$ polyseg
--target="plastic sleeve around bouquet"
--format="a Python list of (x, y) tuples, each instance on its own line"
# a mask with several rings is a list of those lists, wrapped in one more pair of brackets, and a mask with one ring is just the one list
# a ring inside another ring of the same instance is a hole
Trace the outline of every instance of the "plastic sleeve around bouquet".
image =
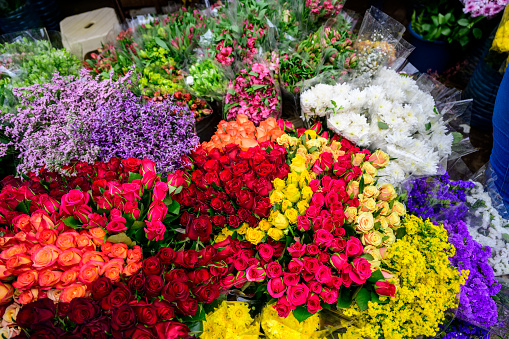
[(213, 56), (203, 56), (193, 61), (189, 59), (183, 71), (185, 86), (191, 94), (201, 97), (209, 101), (221, 101), (226, 93), (228, 83), (228, 79), (232, 78), (232, 72), (230, 66), (223, 67)]
[(235, 119), (238, 114), (244, 114), (256, 125), (270, 117), (278, 119), (282, 112), (281, 95), (279, 84), (275, 77), (274, 71), (274, 67), (269, 60), (260, 56), (253, 59), (252, 63), (237, 63), (234, 68), (236, 70), (234, 77), (230, 79), (227, 90), (224, 102), (224, 120), (230, 120)]

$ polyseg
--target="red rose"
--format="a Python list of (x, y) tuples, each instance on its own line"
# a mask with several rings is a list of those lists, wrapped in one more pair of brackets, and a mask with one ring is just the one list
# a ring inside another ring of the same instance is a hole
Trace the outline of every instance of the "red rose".
[(49, 214), (53, 213), (58, 210), (60, 205), (57, 200), (54, 199), (47, 194), (42, 194), (37, 196), (36, 200), (37, 204)]
[(157, 255), (162, 264), (167, 265), (172, 263), (176, 255), (175, 251), (170, 247), (161, 247), (158, 252)]
[(222, 182), (225, 183), (231, 180), (232, 178), (232, 172), (230, 170), (226, 169), (225, 169), (220, 172), (219, 173), (219, 177)]
[[(166, 285), (164, 287), (162, 293), (166, 300), (170, 302), (172, 297), (177, 300), (184, 300), (188, 298), (189, 298), (190, 292), (188, 285), (184, 283), (175, 281), (174, 282), (170, 282)], [(168, 296), (168, 299), (165, 297)]]
[(241, 208), (237, 211), (237, 215), (241, 221), (246, 221), (249, 217), (252, 214), (249, 211), (243, 208)]
[(233, 194), (237, 192), (242, 188), (244, 184), (243, 183), (239, 178), (235, 178), (225, 183), (225, 189), (228, 194)]
[(145, 280), (145, 276), (142, 274), (136, 274), (129, 277), (128, 282), (128, 286), (131, 291), (134, 291), (138, 293), (143, 293), (145, 290), (145, 285), (146, 281)]
[(163, 221), (168, 211), (168, 208), (164, 202), (155, 200), (157, 201), (152, 202), (150, 206), (149, 205), (148, 216), (148, 220), (152, 221), (156, 221), (159, 220)]
[(317, 312), (322, 309), (320, 302), (320, 299), (318, 295), (314, 293), (311, 293), (308, 298), (307, 302), (306, 303), (306, 307), (309, 313), (313, 314)]
[(262, 163), (255, 168), (257, 174), (261, 176), (268, 176), (274, 173), (275, 171), (275, 165), (267, 161), (266, 161)]
[(138, 324), (135, 329), (131, 336), (132, 339), (156, 339), (156, 337), (152, 332), (151, 328), (146, 328), (143, 324)]
[(199, 260), (197, 264), (199, 266), (205, 266), (216, 257), (218, 252), (214, 247), (209, 245), (202, 249), (199, 253)]
[(125, 172), (131, 172), (138, 173), (140, 169), (141, 165), (141, 160), (139, 159), (133, 158), (129, 158), (127, 159), (123, 159), (121, 162)]
[(303, 256), (305, 254), (306, 246), (307, 245), (303, 245), (299, 242), (295, 242), (295, 243), (288, 247), (287, 249), (290, 255), (295, 258), (299, 258)]
[(36, 301), (23, 306), (17, 315), (16, 319), (17, 325), (24, 329), (30, 329), (33, 325), (47, 321), (54, 318), (56, 311), (55, 305), (51, 300), (47, 298), (43, 298)]
[(246, 189), (244, 189), (239, 191), (236, 195), (236, 201), (239, 206), (248, 210), (252, 209), (254, 202), (254, 196), (252, 192)]
[(308, 207), (306, 211), (306, 217), (312, 219), (316, 218), (319, 214), (319, 211), (321, 211), (314, 206), (312, 205)]
[(222, 290), (227, 290), (234, 286), (235, 282), (235, 277), (233, 274), (229, 274), (221, 278), (221, 279), (219, 283), (221, 287)]
[(210, 274), (208, 270), (204, 268), (203, 268), (192, 271), (188, 273), (189, 278), (194, 285), (199, 285), (204, 283), (208, 283), (210, 279)]
[[(371, 264), (366, 259), (362, 258), (354, 258), (352, 262), (354, 269), (355, 272), (361, 280), (367, 280), (371, 275)], [(353, 278), (352, 279), (355, 281)]]
[(318, 260), (323, 263), (327, 263), (330, 259), (330, 255), (326, 252), (323, 252), (318, 255)]
[(216, 211), (221, 211), (223, 207), (223, 203), (219, 198), (215, 197), (213, 198), (212, 198), (210, 202), (210, 206)]
[(290, 168), (288, 164), (285, 163), (281, 166), (280, 166), (276, 172), (276, 173), (275, 177), (283, 180), (287, 177), (290, 172)]
[(223, 261), (219, 262), (216, 262), (212, 264), (209, 265), (210, 274), (213, 276), (218, 276), (220, 277), (224, 275), (228, 272), (228, 264)]
[(248, 265), (248, 258), (244, 256), (239, 256), (235, 258), (233, 262), (235, 269), (239, 271), (243, 271), (247, 269)]
[(110, 332), (110, 321), (107, 316), (103, 316), (92, 320), (81, 328), (81, 334), (83, 338), (89, 338), (106, 339), (109, 337), (106, 333)]
[(173, 305), (164, 300), (161, 300), (157, 299), (153, 302), (153, 306), (156, 308), (157, 314), (160, 320), (170, 320), (174, 318), (175, 316), (175, 309)]
[(226, 218), (222, 215), (214, 215), (211, 220), (214, 225), (221, 228), (225, 225), (226, 221)]
[(235, 214), (235, 210), (231, 203), (230, 202), (226, 202), (223, 204), (223, 208), (224, 212), (228, 215), (231, 215)]
[(142, 185), (139, 184), (133, 181), (134, 182), (128, 183), (124, 183), (122, 186), (122, 194), (121, 192), (122, 197), (126, 199), (128, 201), (135, 201), (136, 199), (140, 199), (143, 193), (142, 189)]
[(193, 298), (189, 298), (185, 300), (177, 300), (177, 307), (179, 311), (182, 315), (194, 316), (195, 315), (197, 310), (198, 310), (198, 301)]
[(232, 167), (232, 172), (233, 176), (237, 177), (241, 176), (249, 170), (249, 165), (245, 162), (241, 162), (236, 164)]
[(211, 303), (216, 299), (219, 297), (219, 288), (215, 285), (209, 284), (211, 285), (203, 285), (193, 289), (193, 294), (196, 298), (197, 301), (203, 303)]
[(204, 177), (205, 181), (208, 185), (212, 185), (214, 182), (217, 186), (221, 185), (221, 183), (218, 175), (217, 172), (207, 172)]
[(124, 285), (120, 285), (120, 286), (113, 290), (107, 297), (102, 299), (101, 303), (101, 307), (106, 310), (116, 309), (123, 305), (127, 304), (131, 299), (131, 293), (129, 289)]
[(320, 253), (320, 249), (319, 249), (318, 245), (314, 244), (315, 243), (311, 243), (306, 245), (306, 253), (309, 255), (314, 256), (319, 254)]
[(186, 235), (192, 240), (199, 240), (204, 243), (208, 242), (210, 239), (210, 235), (212, 231), (212, 224), (210, 221), (210, 217), (206, 215), (202, 215), (195, 219), (187, 225), (186, 230)]
[(60, 210), (64, 212), (68, 215), (72, 215), (75, 210), (80, 206), (88, 203), (89, 197), (89, 193), (84, 193), (78, 189), (74, 189), (65, 194), (62, 196)]
[(283, 275), (281, 265), (277, 262), (270, 262), (266, 267), (266, 272), (268, 277), (272, 279), (277, 278), (278, 278)]
[(100, 300), (109, 295), (112, 291), (113, 287), (112, 283), (110, 279), (105, 277), (100, 277), (91, 284), (91, 288), (90, 289), (92, 298), (95, 300)]
[(231, 215), (228, 219), (228, 223), (230, 227), (238, 228), (239, 227), (241, 222), (240, 219), (236, 216), (235, 215)]
[(267, 262), (271, 260), (274, 254), (274, 250), (273, 247), (266, 243), (262, 243), (257, 246), (257, 249), (261, 259)]
[(154, 331), (156, 332), (158, 339), (174, 339), (187, 338), (190, 331), (189, 327), (181, 323), (173, 321), (166, 321), (158, 323), (154, 326)]
[(269, 198), (265, 197), (257, 197), (255, 200), (255, 205), (253, 209), (253, 213), (259, 217), (268, 217), (270, 214), (270, 210), (272, 206), (272, 205)]
[(314, 193), (311, 201), (311, 205), (312, 205), (319, 209), (325, 204), (325, 198), (323, 194), (319, 192), (319, 193)]
[(314, 275), (317, 272), (321, 265), (318, 259), (316, 258), (312, 258), (306, 257), (304, 260), (304, 268), (306, 271), (307, 272)]
[(270, 279), (267, 285), (267, 290), (270, 295), (274, 298), (279, 298), (283, 296), (286, 292), (287, 288), (283, 282), (283, 278), (273, 278), (275, 279)]
[(130, 305), (133, 309), (136, 315), (138, 322), (151, 326), (155, 325), (157, 321), (157, 312), (155, 307), (149, 304), (143, 302), (137, 301), (133, 301)]
[(118, 332), (122, 332), (130, 329), (135, 326), (136, 322), (136, 316), (134, 311), (131, 306), (127, 305), (123, 305), (113, 310), (111, 321), (111, 326), (114, 331)]
[(145, 275), (158, 275), (162, 272), (163, 268), (163, 266), (158, 257), (153, 256), (143, 260), (142, 265), (142, 270)]
[(87, 298), (83, 298), (79, 297), (81, 298), (76, 298), (71, 301), (68, 316), (71, 321), (78, 324), (83, 324), (96, 317), (97, 313), (99, 315), (100, 309), (98, 305)]
[(385, 296), (394, 297), (396, 292), (396, 288), (395, 285), (382, 280), (380, 280), (375, 283), (375, 292), (381, 295)]
[(149, 275), (146, 279), (145, 286), (146, 292), (146, 296), (150, 298), (151, 297), (155, 297), (159, 296), (161, 291), (164, 286), (164, 282), (162, 278), (158, 275)]
[(165, 273), (165, 280), (168, 281), (176, 281), (186, 283), (190, 280), (189, 277), (184, 269), (174, 269), (170, 271)]
[(346, 248), (345, 253), (346, 251), (347, 256), (352, 257), (359, 256), (362, 254), (363, 250), (363, 246), (359, 239), (355, 237), (350, 237), (350, 238), (347, 242)]

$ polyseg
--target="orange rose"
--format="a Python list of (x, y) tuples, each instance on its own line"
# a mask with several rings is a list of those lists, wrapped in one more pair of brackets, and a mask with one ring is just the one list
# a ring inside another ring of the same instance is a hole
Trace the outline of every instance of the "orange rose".
[(51, 299), (54, 303), (57, 303), (61, 294), (63, 290), (61, 289), (51, 289), (47, 291), (47, 298)]
[(92, 261), (82, 266), (79, 273), (79, 280), (85, 284), (89, 284), (93, 282), (98, 279), (101, 273), (102, 267), (104, 266), (104, 262)]
[(31, 255), (32, 255), (37, 251), (43, 247), (44, 246), (40, 244), (36, 244), (28, 248), (27, 253)]
[(86, 293), (87, 288), (86, 285), (80, 283), (76, 283), (66, 287), (62, 292), (59, 298), (60, 302), (68, 303), (75, 298), (84, 297)]
[(94, 243), (98, 246), (102, 245), (105, 241), (104, 238), (106, 234), (105, 230), (100, 227), (96, 227), (88, 230), (90, 235), (91, 236)]
[(108, 254), (108, 256), (114, 258), (118, 258), (125, 259), (127, 256), (127, 252), (128, 248), (126, 244), (122, 243), (117, 243), (112, 245), (111, 250)]
[(17, 278), (17, 280), (11, 285), (20, 290), (25, 290), (30, 289), (33, 285), (37, 283), (38, 279), (38, 272), (34, 270), (29, 270), (31, 271), (26, 271), (21, 273)]
[(238, 114), (236, 118), (236, 121), (240, 124), (247, 123), (245, 122), (250, 122), (249, 118), (246, 115), (242, 114)]
[(17, 233), (16, 233), (14, 237), (18, 242), (33, 242), (31, 243), (37, 242), (36, 234), (32, 232), (26, 233), (28, 232), (21, 231)]
[(41, 210), (36, 210), (38, 211), (33, 212), (30, 218), (30, 222), (36, 231), (41, 231), (44, 229), (51, 229), (55, 228), (53, 222), (49, 217), (45, 211)]
[(36, 301), (39, 297), (39, 291), (37, 288), (33, 288), (28, 290), (22, 291), (18, 297), (18, 303), (25, 305), (31, 302)]
[(86, 234), (81, 234), (76, 238), (77, 247), (83, 249), (85, 248), (90, 250), (94, 250), (97, 248), (96, 247), (90, 236)]
[(14, 294), (14, 289), (12, 285), (7, 283), (0, 282), (0, 305), (2, 305), (6, 304), (10, 302)]
[(25, 244), (19, 244), (11, 247), (0, 252), (0, 259), (6, 260), (15, 255), (19, 254), (23, 254), (27, 252), (27, 246), (26, 248)]
[(26, 214), (21, 214), (12, 219), (12, 225), (14, 225), (14, 227), (18, 229), (26, 232), (30, 232), (32, 229), (32, 227), (30, 223), (30, 216)]
[(101, 246), (101, 252), (105, 253), (106, 254), (110, 252), (113, 244), (109, 242), (104, 242)]
[(141, 247), (137, 245), (136, 245), (132, 248), (134, 249), (129, 249), (127, 253), (127, 262), (128, 264), (138, 262), (142, 260), (143, 258)]
[(123, 271), (124, 261), (125, 260), (116, 258), (111, 260), (105, 265), (104, 265), (100, 274), (105, 276), (114, 282), (118, 281), (121, 277), (120, 275)]
[(45, 270), (41, 272), (40, 271), (38, 281), (41, 288), (44, 289), (48, 289), (55, 285), (59, 282), (63, 272), (61, 271), (55, 270)]
[(67, 231), (69, 232), (64, 232), (59, 235), (55, 244), (58, 247), (63, 250), (77, 246), (76, 242), (77, 238), (80, 235), (75, 231)]
[(57, 261), (59, 265), (64, 267), (69, 266), (73, 266), (78, 265), (81, 261), (83, 253), (80, 249), (73, 248), (69, 248), (61, 252), (59, 256)]
[(107, 262), (109, 261), (108, 257), (104, 254), (100, 252), (96, 251), (89, 251), (83, 253), (81, 264), (82, 265), (86, 264), (91, 261)]
[(10, 280), (12, 276), (12, 271), (6, 268), (8, 267), (4, 266), (6, 265), (0, 264), (0, 280), (4, 281), (6, 280)]
[(283, 130), (278, 129), (274, 129), (269, 132), (270, 138), (270, 140), (274, 142), (274, 141), (285, 133)]
[(132, 262), (125, 266), (125, 267), (122, 273), (127, 277), (131, 276), (137, 273), (141, 267), (141, 262)]
[(6, 261), (5, 266), (8, 269), (13, 269), (24, 266), (31, 266), (32, 263), (31, 256), (30, 256), (26, 254), (18, 254), (14, 256), (13, 256)]
[(248, 138), (245, 138), (241, 139), (239, 143), (238, 143), (240, 148), (244, 151), (247, 151), (249, 148), (258, 146), (258, 142), (256, 140)]
[(37, 250), (32, 254), (31, 258), (33, 262), (33, 267), (39, 269), (53, 265), (57, 261), (58, 257), (61, 252), (61, 250), (54, 245), (47, 245)]
[(78, 278), (80, 270), (80, 268), (76, 266), (64, 272), (63, 273), (60, 278), (60, 283), (55, 287), (60, 288), (64, 288), (74, 283)]
[(58, 231), (54, 229), (43, 229), (41, 232), (37, 232), (36, 236), (39, 243), (46, 245), (51, 244), (55, 244), (56, 241), (58, 236)]

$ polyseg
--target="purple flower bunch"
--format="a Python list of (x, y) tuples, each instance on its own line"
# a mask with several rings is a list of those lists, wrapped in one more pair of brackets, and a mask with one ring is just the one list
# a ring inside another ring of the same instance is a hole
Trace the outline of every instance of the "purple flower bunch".
[(466, 203), (466, 190), (474, 186), (473, 182), (467, 181), (452, 181), (447, 174), (436, 178), (421, 178), (411, 181), (407, 187), (407, 211), (423, 218), (428, 218), (437, 223), (443, 223), (449, 234), (449, 242), (455, 246), (456, 252), (450, 262), (460, 270), (470, 270), (466, 284), (462, 286), (458, 316), (462, 320), (485, 327), (495, 326), (498, 322), (497, 306), (493, 298), (500, 290), (501, 286), (497, 283), (492, 267), (488, 264), (488, 260), (491, 256), (491, 248), (482, 246), (472, 238), (465, 223), (468, 210)]
[(492, 16), (498, 13), (503, 10), (509, 1), (507, 0), (463, 0), (464, 7), (463, 9), (464, 13), (471, 13), (472, 17), (483, 16)]
[(140, 98), (125, 89), (125, 93), (116, 96), (99, 106), (92, 120), (90, 133), (88, 135), (87, 143), (100, 150), (98, 154), (100, 160), (108, 161), (111, 157), (149, 159), (155, 162), (158, 169), (165, 173), (172, 172), (182, 167), (181, 157), (189, 153), (199, 145), (199, 139), (195, 134), (195, 120), (193, 115), (186, 106), (178, 105), (168, 98), (161, 102), (152, 101), (144, 103), (140, 102)]
[(456, 319), (452, 325), (447, 329), (447, 333), (440, 339), (470, 339), (474, 338), (483, 339), (490, 339), (490, 334), (489, 332), (478, 327), (472, 325), (460, 320)]

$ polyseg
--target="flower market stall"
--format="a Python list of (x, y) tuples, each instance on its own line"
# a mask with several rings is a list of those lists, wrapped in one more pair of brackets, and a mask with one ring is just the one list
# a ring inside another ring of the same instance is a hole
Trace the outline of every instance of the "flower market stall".
[[(509, 338), (509, 220), (487, 170), (487, 180), (455, 180), (451, 164), (472, 151), (467, 130), (469, 101), (428, 75), (414, 72), (406, 59), (414, 48), (402, 38), (406, 27), (374, 6), (361, 16), (343, 10), (343, 0), (265, 1), (240, 0), (198, 9), (181, 8), (169, 14), (130, 21), (116, 37), (82, 63), (68, 51), (54, 47), (46, 36), (27, 31), (0, 45), (1, 96), (0, 155), (16, 169), (0, 179), (0, 338), (276, 338)], [(466, 2), (466, 12), (477, 12)]]

